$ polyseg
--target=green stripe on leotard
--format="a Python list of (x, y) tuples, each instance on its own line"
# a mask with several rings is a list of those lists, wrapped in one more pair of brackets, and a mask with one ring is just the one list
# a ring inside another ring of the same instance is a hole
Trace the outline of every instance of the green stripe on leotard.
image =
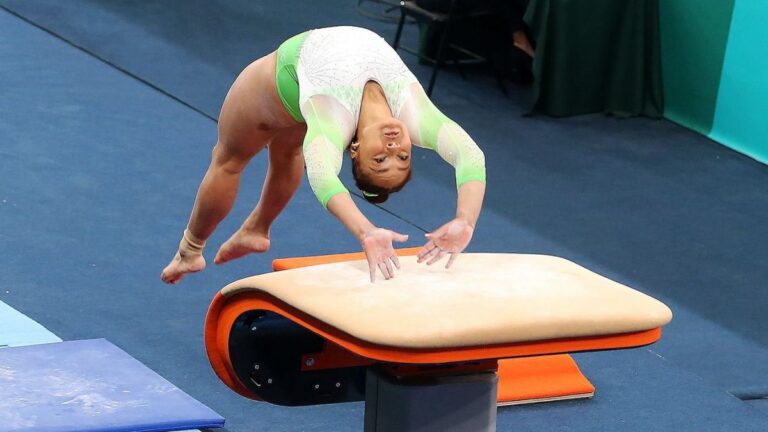
[(297, 122), (304, 123), (305, 121), (301, 113), (299, 106), (299, 89), (298, 78), (296, 69), (299, 61), (299, 55), (304, 41), (311, 31), (308, 31), (292, 37), (280, 45), (277, 51), (276, 69), (275, 73), (277, 90), (284, 107)]

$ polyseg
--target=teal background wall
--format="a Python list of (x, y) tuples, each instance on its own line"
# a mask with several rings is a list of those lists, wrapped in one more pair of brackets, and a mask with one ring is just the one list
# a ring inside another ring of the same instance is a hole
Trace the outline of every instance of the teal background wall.
[(709, 135), (714, 117), (720, 79), (734, 4), (734, 0), (660, 0), (660, 24), (663, 86), (664, 92), (664, 116), (674, 121), (705, 135)]
[(764, 163), (768, 163), (768, 0), (736, 0), (720, 83), (714, 120), (710, 137)]
[(664, 116), (673, 121), (708, 136), (714, 140), (768, 164), (768, 57), (768, 0), (660, 0), (660, 21), (662, 60), (662, 75), (665, 105)]

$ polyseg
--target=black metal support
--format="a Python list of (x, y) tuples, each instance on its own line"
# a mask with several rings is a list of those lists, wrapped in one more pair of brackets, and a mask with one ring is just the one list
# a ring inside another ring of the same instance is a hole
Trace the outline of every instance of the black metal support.
[(288, 406), (299, 406), (358, 401), (363, 399), (365, 380), (365, 367), (353, 367), (312, 371), (302, 371), (302, 358), (306, 355), (320, 352), (325, 342), (323, 338), (296, 323), (274, 313), (266, 311), (253, 310), (244, 313), (236, 320), (230, 333), (229, 349), (232, 365), (241, 383), (261, 399), (274, 404)]

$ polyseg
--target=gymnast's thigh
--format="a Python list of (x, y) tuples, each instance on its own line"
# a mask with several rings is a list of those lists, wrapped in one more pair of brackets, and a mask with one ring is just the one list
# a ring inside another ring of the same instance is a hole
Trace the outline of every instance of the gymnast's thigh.
[(226, 96), (221, 109), (218, 128), (218, 145), (232, 151), (255, 154), (266, 146), (275, 137), (287, 129), (292, 129), (300, 125), (295, 122), (285, 110), (280, 100), (275, 86), (274, 69), (274, 53), (255, 61), (243, 70), (231, 87)]

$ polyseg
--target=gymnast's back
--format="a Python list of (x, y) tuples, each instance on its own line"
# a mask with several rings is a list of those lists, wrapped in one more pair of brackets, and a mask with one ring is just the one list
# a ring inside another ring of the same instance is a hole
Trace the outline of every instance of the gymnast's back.
[(312, 30), (306, 38), (301, 49), (297, 71), (299, 85), (301, 89), (300, 102), (301, 107), (311, 97), (317, 95), (326, 95), (331, 96), (343, 105), (353, 116), (355, 123), (359, 115), (360, 103), (363, 88), (368, 81), (375, 81), (382, 87), (386, 95), (394, 117), (399, 117), (399, 111), (403, 104), (408, 86), (418, 81), (391, 46), (379, 35), (367, 29), (349, 26), (340, 26)]

